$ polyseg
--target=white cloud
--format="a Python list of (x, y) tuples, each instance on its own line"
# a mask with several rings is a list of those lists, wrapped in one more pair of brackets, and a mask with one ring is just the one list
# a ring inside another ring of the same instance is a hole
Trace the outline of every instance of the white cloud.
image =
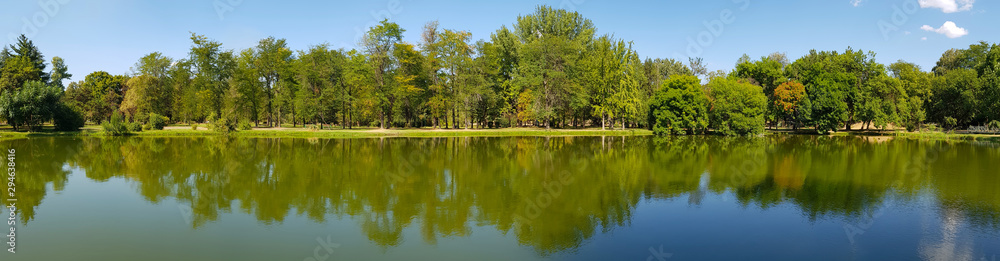
[(921, 39), (922, 41), (926, 41), (927, 39), (927, 37), (922, 37)]
[(857, 7), (861, 5), (862, 0), (851, 0), (850, 2), (852, 6)]
[(921, 8), (937, 8), (941, 9), (945, 13), (951, 13), (971, 10), (975, 1), (976, 0), (918, 0), (919, 4)]
[(941, 27), (936, 29), (928, 25), (923, 25), (920, 29), (922, 30), (934, 32), (944, 35), (949, 38), (958, 38), (966, 35), (969, 33), (966, 29), (959, 27), (952, 21), (946, 21)]

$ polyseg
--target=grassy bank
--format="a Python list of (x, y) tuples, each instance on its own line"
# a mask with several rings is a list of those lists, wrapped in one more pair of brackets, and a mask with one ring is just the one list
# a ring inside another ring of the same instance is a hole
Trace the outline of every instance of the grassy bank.
[[(652, 135), (652, 131), (641, 129), (617, 130), (585, 129), (553, 129), (531, 128), (479, 129), (431, 129), (427, 128), (417, 129), (379, 129), (367, 128), (320, 130), (311, 130), (304, 128), (260, 128), (251, 130), (233, 132), (229, 136), (241, 137), (296, 138), (354, 138), (377, 137), (498, 137), (521, 136), (641, 136)], [(154, 130), (138, 132), (131, 135), (138, 137), (184, 137), (215, 136), (222, 135), (201, 127), (196, 131), (187, 126), (173, 126), (162, 130)], [(30, 132), (17, 132), (10, 130), (0, 130), (0, 138), (9, 137), (79, 136), (104, 136), (103, 131), (97, 126), (88, 126), (77, 132), (56, 132), (52, 131)]]
[[(645, 136), (652, 135), (651, 131), (643, 129), (613, 130), (602, 130), (598, 128), (576, 129), (511, 128), (495, 129), (432, 129), (428, 128), (412, 129), (385, 129), (367, 128), (312, 130), (305, 128), (297, 128), (283, 127), (281, 128), (260, 128), (244, 131), (233, 132), (229, 136), (240, 137), (286, 138), (359, 138), (382, 137), (500, 137), (523, 136), (535, 137), (558, 136)], [(894, 131), (879, 132), (875, 131), (849, 131), (829, 134), (829, 136), (885, 136), (901, 138), (959, 140), (1000, 141), (1000, 135), (969, 134), (944, 132), (916, 132)], [(70, 132), (43, 131), (39, 132), (19, 132), (8, 129), (0, 129), (0, 139), (11, 138), (61, 136), (79, 137), (98, 136), (105, 136), (103, 132), (99, 126), (87, 126), (80, 131)], [(187, 137), (218, 136), (222, 134), (208, 130), (203, 126), (194, 131), (190, 126), (171, 126), (163, 130), (155, 130), (138, 132), (131, 135), (137, 137)], [(806, 131), (768, 130), (766, 135), (818, 135), (813, 132)]]

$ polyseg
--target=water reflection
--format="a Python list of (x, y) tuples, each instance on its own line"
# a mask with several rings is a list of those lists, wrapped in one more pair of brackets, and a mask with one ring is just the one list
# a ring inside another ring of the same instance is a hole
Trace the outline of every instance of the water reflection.
[(954, 244), (954, 224), (968, 224), (993, 234), (1000, 230), (1000, 175), (996, 175), (998, 152), (996, 145), (961, 142), (845, 137), (774, 136), (761, 138), (669, 137), (396, 138), (390, 139), (255, 139), (217, 138), (38, 138), (2, 141), (4, 147), (17, 148), (19, 168), (31, 172), (18, 178), (18, 193), (23, 212), (22, 219), (29, 226), (46, 194), (63, 189), (72, 169), (81, 169), (90, 180), (103, 181), (123, 177), (149, 202), (156, 203), (169, 198), (191, 205), (193, 230), (220, 219), (222, 213), (239, 212), (254, 216), (261, 224), (277, 224), (291, 215), (307, 216), (317, 223), (346, 216), (358, 223), (369, 240), (387, 249), (402, 243), (404, 228), (419, 227), (423, 241), (433, 245), (440, 238), (469, 236), (473, 227), (490, 226), (545, 255), (578, 248), (585, 240), (629, 224), (637, 204), (644, 199), (687, 198), (690, 205), (698, 205), (706, 194), (732, 193), (741, 205), (765, 209), (791, 202), (806, 220), (841, 219), (846, 223), (869, 218), (890, 198), (907, 201), (929, 194), (941, 208), (942, 238), (921, 240), (923, 257), (930, 259), (960, 258), (970, 252)]

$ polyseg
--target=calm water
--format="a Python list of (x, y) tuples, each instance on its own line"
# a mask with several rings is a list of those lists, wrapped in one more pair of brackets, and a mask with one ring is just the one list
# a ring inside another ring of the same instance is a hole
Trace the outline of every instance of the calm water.
[(3, 260), (642, 260), (998, 260), (1000, 243), (1000, 146), (995, 143), (837, 137), (779, 136), (765, 138), (649, 137), (305, 139), (150, 138), (36, 138), (0, 141), (0, 149), (16, 148), (18, 203), (21, 208), (17, 254), (0, 253)]

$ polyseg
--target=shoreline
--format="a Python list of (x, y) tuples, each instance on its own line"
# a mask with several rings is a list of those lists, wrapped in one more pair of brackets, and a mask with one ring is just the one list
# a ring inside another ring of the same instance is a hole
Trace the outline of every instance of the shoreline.
[[(385, 129), (369, 128), (312, 130), (305, 128), (284, 128), (258, 128), (251, 130), (231, 132), (228, 136), (254, 138), (369, 138), (392, 137), (557, 137), (578, 136), (582, 137), (605, 136), (653, 136), (653, 132), (647, 129), (605, 130), (592, 128), (578, 129), (509, 128), (495, 129)], [(886, 137), (927, 139), (1000, 141), (1000, 134), (973, 134), (940, 132), (872, 131), (853, 130), (837, 132), (825, 135), (806, 132), (793, 132), (789, 130), (766, 130), (762, 136), (783, 135), (825, 136), (833, 137), (840, 136)], [(0, 130), (0, 138), (55, 137), (106, 137), (99, 126), (87, 126), (79, 131), (69, 132), (46, 131), (36, 132), (16, 132), (10, 129)], [(226, 136), (200, 127), (197, 131), (185, 126), (171, 126), (163, 130), (151, 130), (134, 133), (126, 137), (203, 137)], [(696, 136), (716, 136), (710, 134)]]

